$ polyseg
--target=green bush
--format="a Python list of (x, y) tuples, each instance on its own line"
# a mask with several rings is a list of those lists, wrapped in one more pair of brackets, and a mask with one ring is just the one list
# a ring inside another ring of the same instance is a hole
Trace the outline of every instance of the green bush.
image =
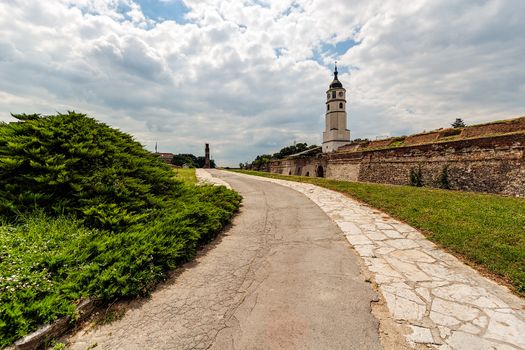
[(172, 180), (173, 174), (163, 162), (146, 150), (130, 136), (82, 114), (71, 112), (50, 116), (28, 115), (14, 115), (18, 122), (0, 124), (0, 215), (13, 217), (39, 208), (52, 215), (65, 214), (73, 214), (91, 225), (106, 228), (115, 228), (124, 227), (145, 218), (154, 210), (166, 206), (164, 199), (181, 190), (182, 184)]
[(444, 166), (438, 180), (439, 183), (439, 187), (443, 189), (451, 189), (450, 184), (448, 170), (448, 165)]
[(240, 204), (241, 196), (223, 187), (195, 186), (188, 182), (176, 180), (174, 172), (127, 135), (81, 114), (70, 113), (48, 117), (19, 115), (16, 123), (0, 124), (0, 348), (42, 325), (65, 315), (74, 316), (75, 303), (88, 295), (106, 303), (120, 297), (132, 297), (146, 294), (165, 277), (165, 273), (194, 257), (199, 246), (210, 241), (228, 223)]
[(420, 167), (416, 168), (414, 168), (410, 170), (409, 181), (410, 179), (410, 185), (412, 186), (421, 187), (423, 186), (422, 175), (422, 171)]

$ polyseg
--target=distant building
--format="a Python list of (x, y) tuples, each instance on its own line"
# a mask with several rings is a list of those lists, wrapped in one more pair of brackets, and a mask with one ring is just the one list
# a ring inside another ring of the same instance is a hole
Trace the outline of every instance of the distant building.
[(173, 153), (160, 153), (156, 152), (155, 154), (163, 161), (168, 164), (171, 164), (173, 159), (174, 155)]

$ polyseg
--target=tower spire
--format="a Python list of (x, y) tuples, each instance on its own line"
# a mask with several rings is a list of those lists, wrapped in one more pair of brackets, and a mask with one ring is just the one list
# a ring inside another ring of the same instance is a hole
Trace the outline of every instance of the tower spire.
[(330, 89), (337, 88), (343, 88), (342, 84), (341, 83), (338, 79), (338, 74), (337, 61), (335, 61), (334, 76), (334, 78), (330, 86)]

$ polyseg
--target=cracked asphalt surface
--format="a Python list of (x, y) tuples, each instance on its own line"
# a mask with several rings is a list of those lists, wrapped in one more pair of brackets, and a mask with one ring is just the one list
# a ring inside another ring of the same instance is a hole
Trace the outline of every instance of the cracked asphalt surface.
[(178, 275), (155, 291), (147, 301), (135, 303), (119, 321), (93, 329), (82, 329), (70, 339), (72, 349), (87, 349), (95, 345), (98, 349), (381, 349), (378, 331), (378, 323), (371, 313), (370, 303), (378, 297), (361, 273), (356, 255), (340, 230), (317, 205), (297, 191), (278, 185), (225, 172), (214, 171), (213, 175), (222, 178), (244, 197), (241, 212), (235, 218), (231, 227), (203, 254), (193, 262), (183, 267)]

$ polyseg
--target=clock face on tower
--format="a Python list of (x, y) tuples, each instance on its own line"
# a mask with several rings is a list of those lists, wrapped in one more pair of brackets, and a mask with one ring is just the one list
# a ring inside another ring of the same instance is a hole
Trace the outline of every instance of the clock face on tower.
[(339, 92), (339, 97), (343, 97), (343, 92)]
[(331, 94), (327, 93), (327, 99), (330, 99), (330, 95)]

